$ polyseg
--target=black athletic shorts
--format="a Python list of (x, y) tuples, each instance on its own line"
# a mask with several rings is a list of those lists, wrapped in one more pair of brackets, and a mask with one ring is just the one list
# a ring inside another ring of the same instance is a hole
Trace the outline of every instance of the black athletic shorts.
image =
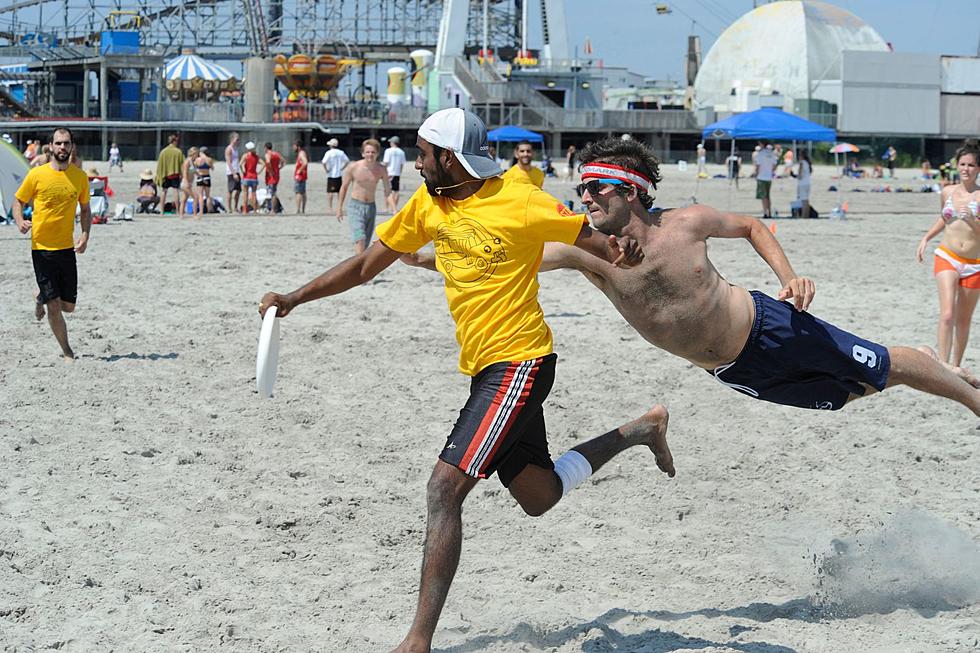
[(206, 187), (211, 188), (211, 176), (204, 176), (202, 177), (198, 177), (195, 184), (199, 187)]
[(555, 468), (549, 453), (542, 405), (552, 388), (557, 355), (550, 354), (544, 357), (525, 361), (496, 363), (485, 368), (472, 378), (470, 394), (439, 458), (475, 478), (486, 478), (495, 473), (506, 488), (529, 463), (548, 469)]
[(179, 189), (181, 185), (181, 174), (169, 176), (164, 178), (161, 185), (162, 189), (172, 188), (175, 189)]
[(341, 177), (328, 177), (327, 182), (327, 193), (339, 193), (341, 187), (342, 179)]
[(391, 189), (394, 193), (400, 191), (400, 176), (390, 176), (390, 183)]
[(62, 250), (32, 250), (32, 259), (37, 284), (40, 291), (39, 300), (42, 304), (58, 298), (66, 302), (74, 304), (77, 298), (77, 278), (76, 255), (74, 249)]

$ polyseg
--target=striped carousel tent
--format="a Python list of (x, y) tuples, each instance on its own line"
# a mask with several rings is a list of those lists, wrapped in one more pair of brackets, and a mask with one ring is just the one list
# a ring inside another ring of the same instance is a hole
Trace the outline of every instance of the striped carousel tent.
[(226, 81), (235, 78), (227, 69), (217, 64), (205, 60), (193, 54), (183, 54), (166, 63), (164, 70), (164, 78), (169, 81), (185, 81), (197, 79), (208, 81)]

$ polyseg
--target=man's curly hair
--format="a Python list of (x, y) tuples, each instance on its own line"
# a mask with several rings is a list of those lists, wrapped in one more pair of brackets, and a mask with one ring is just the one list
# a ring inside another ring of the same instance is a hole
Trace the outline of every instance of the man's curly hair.
[[(660, 161), (651, 148), (635, 140), (625, 140), (614, 138), (608, 138), (589, 145), (580, 154), (581, 165), (597, 162), (615, 165), (637, 171), (651, 181), (652, 188), (656, 189), (658, 184), (662, 179), (659, 172)], [(638, 188), (638, 197), (644, 208), (649, 210), (653, 205), (653, 197), (643, 190)], [(617, 192), (625, 193), (629, 190), (621, 186), (616, 186)]]

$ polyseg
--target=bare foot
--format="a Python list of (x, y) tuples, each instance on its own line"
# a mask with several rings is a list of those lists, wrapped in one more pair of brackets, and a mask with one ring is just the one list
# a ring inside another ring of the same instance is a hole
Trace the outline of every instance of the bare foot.
[(423, 643), (414, 643), (406, 639), (397, 647), (390, 652), (393, 653), (431, 653), (431, 646)]
[(65, 363), (73, 364), (75, 361), (75, 356), (73, 352), (69, 351), (70, 352), (63, 353), (63, 359)]
[(43, 303), (39, 303), (35, 297), (34, 317), (39, 321), (45, 317), (45, 307)]
[(921, 346), (916, 349), (929, 356), (936, 361), (955, 374), (961, 379), (968, 383), (975, 388), (980, 388), (980, 379), (972, 373), (969, 369), (958, 366), (953, 366), (940, 360), (936, 352), (931, 347), (925, 346)]
[(675, 477), (675, 471), (672, 456), (668, 446), (666, 437), (669, 415), (667, 409), (661, 405), (656, 405), (644, 415), (621, 428), (623, 435), (639, 444), (646, 444), (654, 454), (659, 469), (664, 472), (670, 477)]

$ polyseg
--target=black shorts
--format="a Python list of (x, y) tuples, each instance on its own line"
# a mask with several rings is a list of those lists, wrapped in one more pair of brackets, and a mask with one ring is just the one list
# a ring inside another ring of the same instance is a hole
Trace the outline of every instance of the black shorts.
[(167, 188), (180, 189), (181, 175), (177, 175), (169, 176), (164, 178), (161, 185), (162, 189), (169, 189)]
[(40, 291), (39, 300), (43, 303), (56, 299), (60, 299), (73, 305), (77, 298), (77, 276), (76, 255), (74, 249), (63, 250), (32, 250), (32, 259), (37, 284)]
[(713, 374), (722, 384), (755, 398), (783, 405), (813, 409), (840, 410), (852, 395), (864, 396), (867, 384), (880, 391), (885, 389), (890, 369), (890, 356), (886, 347), (856, 336), (805, 312), (798, 311), (788, 302), (776, 300), (758, 291), (751, 291), (755, 307), (755, 318), (750, 336), (739, 357), (732, 363), (716, 368)]
[(227, 175), (227, 192), (232, 193), (241, 191), (241, 180), (240, 175), (236, 174)]
[(327, 193), (339, 193), (341, 187), (342, 177), (328, 177), (327, 182)]
[(489, 365), (472, 378), (469, 396), (439, 458), (475, 478), (486, 478), (495, 473), (506, 488), (529, 463), (548, 469), (555, 468), (549, 453), (542, 405), (552, 388), (557, 355), (550, 354), (544, 357), (520, 362), (506, 362)]
[(199, 187), (206, 187), (211, 188), (211, 176), (206, 176), (204, 177), (198, 177), (195, 184)]
[(390, 182), (391, 190), (394, 192), (398, 192), (400, 189), (400, 176), (390, 176)]

